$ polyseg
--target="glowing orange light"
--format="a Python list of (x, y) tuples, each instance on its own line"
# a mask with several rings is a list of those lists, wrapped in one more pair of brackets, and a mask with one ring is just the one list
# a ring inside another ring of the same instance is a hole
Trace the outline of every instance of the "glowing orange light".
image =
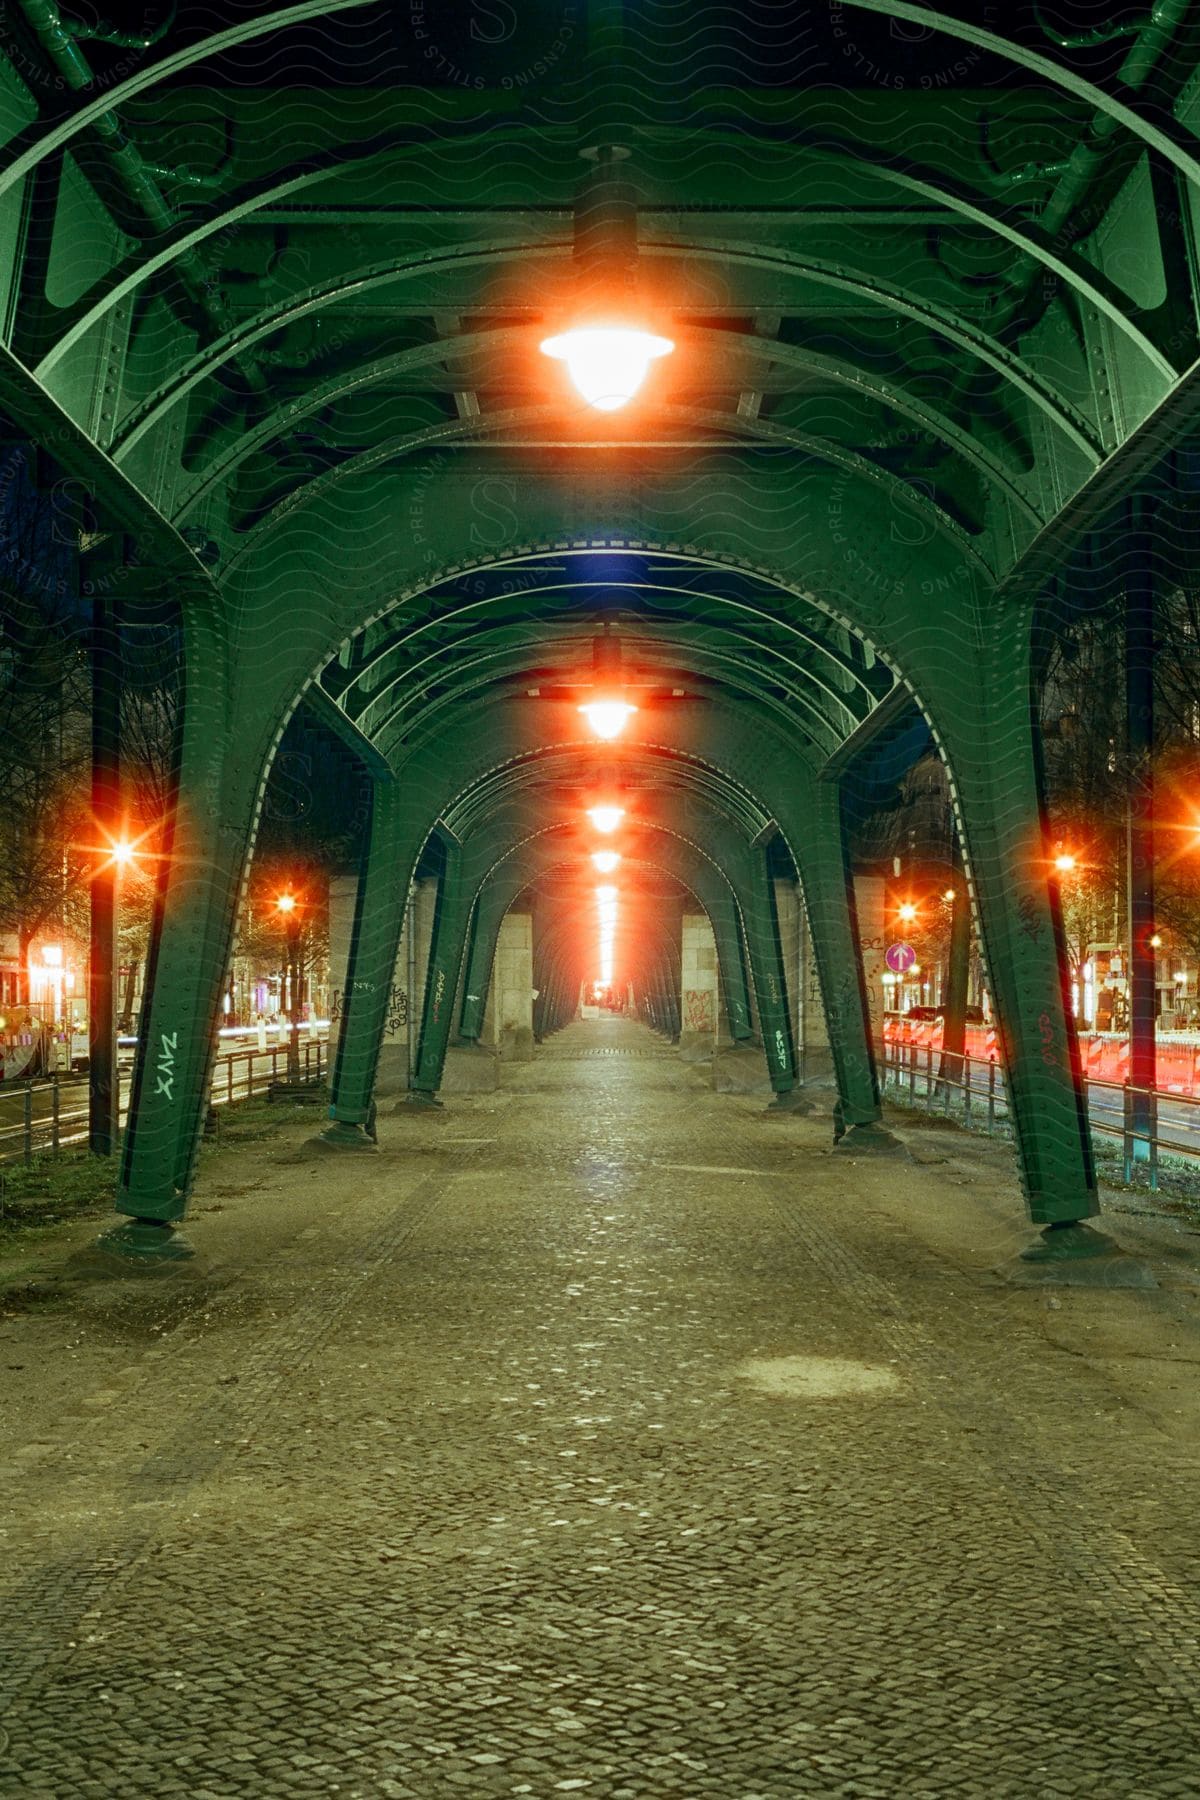
[(1057, 855), (1054, 860), (1054, 868), (1061, 873), (1068, 873), (1074, 871), (1077, 865), (1075, 855), (1065, 852)]
[(1157, 932), (1149, 938), (1149, 946), (1155, 949), (1161, 948), (1162, 944), (1162, 938)]
[(611, 986), (613, 979), (615, 934), (616, 926), (618, 889), (614, 886), (606, 885), (595, 888), (599, 920), (599, 955), (600, 981), (604, 987)]
[(286, 914), (293, 912), (297, 904), (295, 896), (290, 893), (284, 893), (277, 897), (275, 904), (280, 912)]
[(618, 852), (608, 850), (592, 852), (592, 862), (598, 873), (605, 875), (612, 874), (622, 860)]
[(947, 903), (952, 902), (956, 899), (956, 890), (950, 888), (945, 890), (942, 897)]
[(616, 699), (605, 699), (584, 703), (577, 709), (585, 717), (595, 735), (602, 740), (610, 741), (616, 738), (624, 728), (629, 717), (639, 709), (631, 703)]
[(901, 920), (909, 923), (917, 918), (917, 907), (912, 902), (904, 902), (898, 908), (898, 915)]
[(615, 830), (625, 816), (623, 808), (609, 805), (599, 805), (590, 809), (587, 815), (597, 831), (606, 835)]
[(619, 410), (639, 391), (652, 361), (674, 351), (674, 341), (637, 328), (624, 326), (579, 327), (541, 341), (540, 349), (544, 355), (565, 362), (571, 379), (582, 399), (589, 405), (604, 412)]
[(137, 837), (130, 838), (128, 822), (123, 825), (120, 836), (112, 837), (105, 827), (99, 827), (105, 842), (81, 846), (102, 859), (98, 867), (102, 870), (107, 867), (115, 867), (118, 871), (125, 870), (137, 865), (142, 859), (150, 854), (143, 846), (151, 834), (152, 827)]

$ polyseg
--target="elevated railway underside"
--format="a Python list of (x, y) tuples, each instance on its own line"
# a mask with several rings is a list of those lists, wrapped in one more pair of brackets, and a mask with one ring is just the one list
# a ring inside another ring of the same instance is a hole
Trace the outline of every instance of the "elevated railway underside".
[[(965, 909), (982, 946), (1029, 1216), (1059, 1248), (1087, 1248), (1096, 1183), (1065, 981), (1060, 909), (1045, 851), (1034, 701), (1046, 650), (1045, 607), (1093, 529), (1117, 516), (1135, 585), (1163, 580), (1148, 519), (1172, 481), (1197, 394), (1196, 23), (1184, 0), (1163, 0), (1145, 17), (1074, 29), (1031, 7), (936, 12), (896, 0), (706, 16), (690, 37), (667, 8), (598, 3), (412, 16), (365, 0), (265, 9), (181, 5), (92, 22), (47, 0), (16, 0), (4, 20), (0, 391), (8, 433), (75, 502), (74, 560), (102, 630), (172, 629), (183, 668), (178, 767), (117, 1205), (130, 1224), (111, 1242), (147, 1256), (177, 1252), (209, 1090), (213, 1036), (271, 762), (290, 719), (309, 718), (367, 782), (357, 888), (339, 947), (342, 1001), (326, 1143), (350, 1151), (370, 1144), (405, 916), (432, 892), (418, 979), (426, 999), (403, 1074), (415, 1106), (436, 1098), (450, 1054), (479, 1043), (504, 918), (530, 919), (527, 1034), (544, 1036), (598, 983), (665, 1023), (757, 1052), (776, 1100), (795, 1106), (819, 1061), (838, 1141), (891, 1153), (880, 1119), (874, 904), (849, 853), (848, 821), (889, 740), (923, 731), (949, 773)], [(598, 803), (624, 812), (599, 952), (584, 815)], [(707, 920), (715, 979), (686, 985), (689, 920)], [(623, 709), (620, 736), (597, 739), (588, 703)]]
[[(1200, 397), (1200, 19), (1186, 0), (1135, 7), (852, 0), (691, 8), (660, 0), (393, 3), (8, 0), (0, 32), (0, 433), (53, 514), (52, 546), (5, 543), (0, 577), (18, 587), (53, 560), (91, 637), (95, 830), (116, 830), (125, 713), (106, 670), (169, 653), (178, 729), (156, 842), (158, 886), (112, 1220), (53, 1240), (81, 1258), (4, 1300), (6, 1544), (7, 1793), (284, 1796), (774, 1800), (823, 1795), (1174, 1796), (1197, 1792), (1196, 1275), (1183, 1214), (1146, 1216), (1127, 1195), (1103, 1221), (1047, 817), (1039, 707), (1059, 621), (1117, 581), (1127, 604), (1127, 755), (1141, 773), (1156, 601), (1194, 562), (1194, 417)], [(199, 1162), (231, 965), (289, 744), (337, 802), (343, 852), (327, 886), (333, 1019), (316, 1109), (240, 1128), (235, 1105)], [(971, 956), (985, 1052), (1002, 1071), (1010, 1144), (887, 1112), (880, 1092), (886, 985), (912, 969), (868, 823), (921, 757), (948, 794), (946, 1080), (961, 1057)], [(1129, 783), (1132, 1088), (1154, 1048), (1147, 784)], [(92, 890), (93, 1059), (105, 1053), (116, 888), (111, 870)]]

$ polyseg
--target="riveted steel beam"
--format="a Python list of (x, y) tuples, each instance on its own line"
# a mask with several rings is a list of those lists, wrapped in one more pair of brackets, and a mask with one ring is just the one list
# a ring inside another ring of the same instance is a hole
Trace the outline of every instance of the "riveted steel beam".
[(217, 594), (213, 577), (172, 523), (58, 404), (10, 351), (0, 345), (0, 406), (30, 437), (91, 493), (114, 524), (123, 527), (136, 541), (140, 557), (178, 585), (180, 597), (201, 599), (216, 604)]
[(1161, 117), (1148, 118), (1121, 98), (1081, 75), (1078, 71), (1023, 44), (965, 20), (902, 0), (843, 0), (847, 6), (903, 20), (971, 44), (1038, 76), (1048, 84), (1086, 102), (1172, 165), (1192, 183), (1200, 182), (1200, 165), (1191, 135)]
[(118, 111), (135, 96), (172, 79), (209, 58), (221, 55), (273, 32), (359, 6), (370, 4), (372, 0), (302, 0), (297, 4), (249, 19), (174, 52), (168, 53), (106, 88), (100, 95), (47, 127), (36, 128), (25, 134), (30, 140), (0, 173), (0, 196), (13, 187), (42, 160), (63, 150), (107, 112)]
[[(432, 369), (458, 359), (489, 357), (498, 362), (523, 346), (524, 334), (507, 327), (443, 338), (350, 368), (310, 387), (302, 399), (289, 399), (218, 452), (210, 464), (178, 492), (173, 515), (180, 521), (224, 483), (250, 454), (326, 406), (401, 375)], [(1033, 476), (1020, 477), (944, 414), (898, 386), (840, 359), (805, 347), (757, 340), (738, 334), (691, 328), (688, 339), (693, 346), (717, 359), (731, 357), (823, 374), (829, 380), (887, 408), (932, 434), (1003, 492), (1022, 515), (1035, 524), (1040, 518)], [(765, 442), (809, 445), (828, 441), (799, 433), (741, 410), (727, 417), (716, 410), (663, 408), (659, 416), (695, 418)], [(489, 429), (488, 417), (476, 408), (461, 412), (458, 424), (467, 432)], [(414, 449), (453, 435), (453, 426), (411, 435)], [(127, 454), (126, 443), (138, 441), (127, 434), (114, 453), (118, 462)], [(547, 406), (541, 416), (548, 425), (554, 416)]]

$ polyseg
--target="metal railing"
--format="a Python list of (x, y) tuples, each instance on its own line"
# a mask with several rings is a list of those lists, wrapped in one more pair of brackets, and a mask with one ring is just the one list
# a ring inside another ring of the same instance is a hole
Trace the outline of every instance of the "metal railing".
[[(88, 1131), (88, 1085), (86, 1077), (59, 1074), (0, 1084), (0, 1164), (19, 1162), (30, 1164), (35, 1156), (48, 1152), (57, 1156), (63, 1148), (86, 1143)], [(287, 1041), (264, 1050), (253, 1049), (220, 1056), (215, 1062), (209, 1104), (217, 1108), (245, 1101), (287, 1077), (288, 1047)], [(321, 1082), (327, 1059), (325, 1041), (307, 1039), (299, 1045), (300, 1081), (308, 1085)], [(130, 1071), (121, 1071), (119, 1119), (123, 1125), (129, 1102)]]
[[(1160, 1153), (1200, 1159), (1200, 1099), (1166, 1090), (1135, 1087), (1130, 1083), (1085, 1078), (1083, 1086), (1092, 1131), (1120, 1140), (1126, 1180), (1145, 1175), (1152, 1189), (1157, 1187)], [(1003, 1072), (996, 1059), (947, 1054), (932, 1045), (885, 1041), (877, 1045), (884, 1088), (913, 1106), (961, 1118), (963, 1122), (992, 1132), (1009, 1120), (1009, 1104)]]

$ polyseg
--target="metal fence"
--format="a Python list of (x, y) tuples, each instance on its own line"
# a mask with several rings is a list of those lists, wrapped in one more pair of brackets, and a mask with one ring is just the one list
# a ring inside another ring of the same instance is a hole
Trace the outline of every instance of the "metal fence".
[[(1152, 1188), (1157, 1187), (1159, 1158), (1162, 1153), (1200, 1159), (1200, 1098), (1160, 1089), (1135, 1088), (1129, 1081), (1083, 1080), (1092, 1132), (1120, 1140), (1126, 1179), (1145, 1176)], [(998, 1061), (969, 1055), (947, 1055), (933, 1045), (885, 1041), (877, 1046), (885, 1090), (917, 1107), (961, 1119), (966, 1123), (992, 1132), (1009, 1121), (1009, 1105), (1003, 1072)], [(1135, 1127), (1140, 1112), (1144, 1123)]]
[[(35, 1156), (86, 1143), (88, 1131), (88, 1086), (86, 1077), (58, 1075), (0, 1084), (0, 1163), (31, 1162)], [(226, 1106), (247, 1100), (287, 1077), (288, 1046), (286, 1042), (265, 1050), (252, 1049), (219, 1056), (214, 1067), (210, 1099), (212, 1106)], [(299, 1045), (300, 1080), (307, 1085), (321, 1082), (327, 1061), (325, 1041), (307, 1039)], [(121, 1072), (120, 1119), (123, 1124), (129, 1099), (130, 1078), (128, 1072)]]

